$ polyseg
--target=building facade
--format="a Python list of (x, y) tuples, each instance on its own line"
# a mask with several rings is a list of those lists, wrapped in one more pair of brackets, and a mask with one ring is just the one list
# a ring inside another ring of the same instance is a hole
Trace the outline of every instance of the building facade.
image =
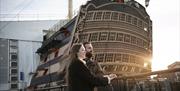
[[(9, 46), (10, 48), (9, 43), (10, 42), (6, 39), (1, 39), (0, 37), (0, 55), (1, 53), (0, 58), (0, 62), (1, 60), (0, 67), (0, 75), (1, 73), (0, 78), (0, 90), (8, 90), (9, 88), (9, 83), (8, 85), (9, 81), (9, 74), (10, 70), (12, 75), (13, 73), (13, 75), (10, 76), (12, 77), (10, 81), (15, 81), (15, 83), (18, 79), (17, 72), (17, 54), (16, 56), (17, 51), (15, 48), (16, 51), (12, 52), (9, 52)], [(17, 87), (17, 84), (12, 84), (12, 88), (15, 87)], [(8, 59), (10, 58), (8, 56), (9, 54), (12, 60), (11, 63), (10, 62)], [(10, 63), (12, 67), (12, 71), (9, 66), (9, 65)], [(16, 46), (15, 44), (14, 46)]]
[[(0, 21), (0, 28), (1, 26), (0, 35), (0, 91), (17, 91), (22, 90), (29, 86), (34, 72), (39, 64), (39, 58), (40, 58), (38, 54), (36, 54), (37, 49), (41, 46), (41, 42), (43, 41), (43, 29), (48, 29), (53, 26), (53, 25), (56, 26), (50, 29), (52, 31), (56, 28), (60, 27), (64, 21), (53, 20), (45, 21), (41, 20), (43, 21)], [(59, 26), (54, 25), (56, 22)]]

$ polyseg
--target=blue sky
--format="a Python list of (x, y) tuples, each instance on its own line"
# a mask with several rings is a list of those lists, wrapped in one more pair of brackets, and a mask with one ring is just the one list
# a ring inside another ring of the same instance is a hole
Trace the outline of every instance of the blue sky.
[[(150, 0), (149, 7), (147, 7), (147, 11), (149, 14), (153, 22), (153, 60), (152, 58), (153, 63), (152, 64), (153, 70), (157, 70), (164, 69), (170, 64), (176, 61), (180, 61), (180, 26), (179, 28), (180, 22), (180, 1), (178, 0), (171, 0), (167, 1), (163, 0)], [(67, 6), (68, 0), (0, 0), (0, 14), (12, 14), (11, 16), (9, 15), (9, 17), (13, 17), (17, 18), (18, 14), (19, 15), (27, 19), (29, 17), (40, 20), (41, 19), (66, 19), (67, 17)], [(77, 11), (80, 5), (85, 3), (88, 0), (73, 0), (73, 7), (74, 11)], [(137, 1), (144, 5), (144, 0), (135, 0)], [(1, 20), (5, 19), (8, 15), (5, 16), (1, 15)]]

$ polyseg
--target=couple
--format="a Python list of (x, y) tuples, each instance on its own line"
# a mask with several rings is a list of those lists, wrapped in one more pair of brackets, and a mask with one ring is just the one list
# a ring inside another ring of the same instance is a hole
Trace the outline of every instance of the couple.
[[(96, 70), (98, 69), (89, 69), (90, 66), (88, 65), (92, 64), (94, 64), (87, 60), (90, 60), (86, 58), (86, 56), (89, 57), (93, 55), (88, 52), (86, 54), (86, 51), (91, 50), (90, 47), (92, 47), (92, 46), (89, 42), (90, 46), (83, 45), (84, 44), (74, 44), (71, 49), (70, 54), (70, 58), (71, 62), (68, 67), (67, 72), (67, 80), (69, 88), (69, 91), (93, 91), (94, 87), (97, 86), (105, 86), (109, 84), (110, 84), (111, 80), (117, 77), (115, 74), (105, 75), (94, 75), (96, 74), (91, 71)], [(86, 48), (85, 50), (85, 46), (86, 46)]]

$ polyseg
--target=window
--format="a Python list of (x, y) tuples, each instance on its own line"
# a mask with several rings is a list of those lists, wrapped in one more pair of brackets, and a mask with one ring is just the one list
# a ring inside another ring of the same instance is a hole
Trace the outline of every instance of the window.
[(102, 14), (102, 12), (95, 12), (95, 16), (94, 19), (97, 20), (101, 20)]
[(17, 69), (11, 69), (11, 74), (17, 74)]
[(88, 12), (86, 18), (86, 20), (92, 20), (93, 18), (93, 16), (94, 12)]
[(137, 25), (137, 18), (135, 17), (134, 16), (132, 24), (133, 23), (135, 25)]
[(100, 47), (98, 43), (92, 43), (92, 46), (95, 48), (99, 48)]
[(130, 42), (130, 35), (125, 34), (124, 37), (124, 42)]
[(94, 33), (90, 34), (90, 41), (97, 41), (98, 37), (98, 33)]
[(87, 42), (88, 40), (88, 34), (81, 34), (80, 37), (80, 42)]
[(120, 13), (119, 15), (119, 19), (122, 21), (125, 21), (125, 14)]
[(18, 77), (11, 77), (11, 81), (17, 81), (18, 79)]
[(115, 61), (120, 61), (121, 63), (122, 59), (122, 55), (120, 54), (116, 54), (115, 57)]
[(127, 54), (123, 54), (122, 57), (122, 62), (128, 62), (129, 58), (129, 55)]
[(137, 45), (139, 46), (143, 46), (142, 40), (138, 38), (137, 39)]
[(18, 41), (16, 40), (10, 40), (10, 46), (12, 46), (17, 47), (18, 45)]
[(114, 20), (118, 20), (119, 16), (118, 18), (118, 13), (117, 12), (113, 12), (112, 15), (111, 19)]
[(103, 19), (104, 20), (110, 20), (111, 12), (104, 12)]
[(17, 89), (18, 88), (18, 84), (11, 84), (11, 88), (13, 89)]
[(98, 40), (102, 41), (107, 40), (108, 36), (108, 33), (106, 32), (101, 32), (100, 35), (100, 39)]
[(118, 33), (117, 36), (116, 40), (119, 41), (123, 41), (123, 39), (124, 35), (122, 33)]
[(17, 47), (13, 46), (11, 46), (10, 49), (10, 53), (17, 53), (18, 51)]
[(104, 54), (96, 54), (95, 59), (95, 60), (99, 62), (103, 62), (104, 58)]
[(17, 54), (16, 53), (12, 53), (11, 56), (11, 60), (17, 60)]
[(133, 18), (129, 15), (126, 16), (126, 21), (129, 23), (131, 23), (132, 19)]
[(132, 36), (131, 37), (131, 42), (132, 44), (136, 44), (136, 37)]
[(141, 20), (138, 20), (138, 26), (142, 28), (143, 27), (142, 22)]
[(109, 35), (108, 40), (114, 41), (116, 37), (116, 33), (114, 32), (110, 32)]
[(106, 54), (105, 58), (105, 62), (113, 62), (113, 54)]
[(11, 67), (17, 67), (17, 62), (11, 62)]

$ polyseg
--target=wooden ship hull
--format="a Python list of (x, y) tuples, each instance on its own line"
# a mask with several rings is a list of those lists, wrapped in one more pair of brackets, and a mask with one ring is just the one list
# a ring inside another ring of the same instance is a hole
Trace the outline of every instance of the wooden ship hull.
[(82, 5), (79, 11), (79, 14), (71, 20), (49, 38), (44, 41), (42, 46), (37, 51), (41, 58), (40, 64), (31, 82), (31, 86), (29, 88), (35, 89), (47, 87), (58, 86), (64, 82), (63, 78), (64, 76), (64, 68), (67, 62), (66, 58), (69, 52), (69, 49), (73, 43), (91, 42), (94, 48), (94, 59), (99, 62), (105, 74), (114, 73), (118, 74), (120, 76), (125, 76), (131, 74), (142, 73), (147, 72), (151, 72), (152, 43), (152, 22), (144, 7), (136, 1), (120, 2), (113, 2), (109, 0), (92, 0), (83, 5)]

